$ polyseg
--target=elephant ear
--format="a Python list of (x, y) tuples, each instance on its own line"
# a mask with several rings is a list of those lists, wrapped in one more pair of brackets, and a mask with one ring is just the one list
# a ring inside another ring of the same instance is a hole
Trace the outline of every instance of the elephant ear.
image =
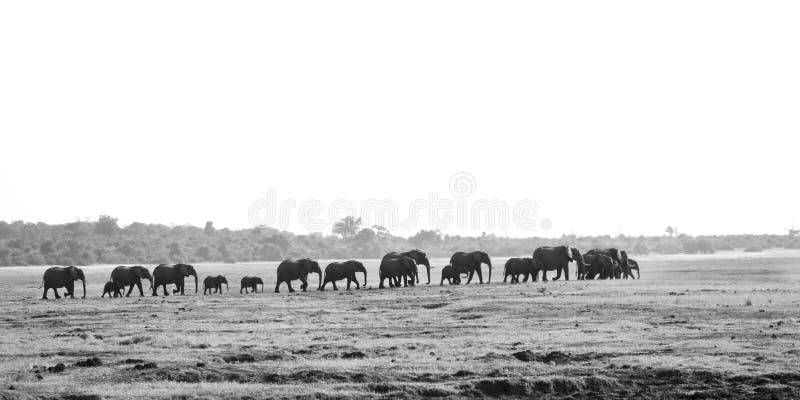
[(77, 268), (73, 266), (72, 265), (69, 269), (70, 276), (75, 280), (79, 279), (80, 275), (80, 270)]
[(479, 263), (482, 261), (482, 256), (481, 252), (477, 251), (472, 253), (472, 256), (475, 261)]

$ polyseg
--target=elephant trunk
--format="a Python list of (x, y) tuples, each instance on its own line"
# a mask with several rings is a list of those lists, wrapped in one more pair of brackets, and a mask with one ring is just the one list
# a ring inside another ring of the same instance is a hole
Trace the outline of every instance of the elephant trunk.
[(194, 275), (195, 287), (195, 293), (199, 292), (198, 291), (198, 278), (196, 273), (192, 275)]
[(318, 290), (322, 288), (323, 275), (321, 271), (318, 274), (319, 279), (318, 280)]
[(81, 298), (85, 298), (86, 294), (86, 290), (85, 279), (81, 279), (83, 288), (83, 297)]
[(150, 285), (150, 290), (154, 289), (153, 288), (153, 278), (151, 277), (147, 278), (145, 278), (149, 281)]
[(488, 282), (489, 283), (491, 282), (492, 270), (492, 265), (490, 264), (488, 264), (489, 271)]
[(367, 272), (365, 268), (363, 272), (364, 274), (364, 279), (363, 286), (366, 286), (367, 284)]
[(431, 271), (430, 263), (426, 263), (428, 264), (422, 264), (426, 266), (427, 278), (427, 283), (425, 284), (430, 284), (430, 269)]
[(226, 292), (229, 292), (229, 286), (227, 282), (225, 282), (226, 288)]

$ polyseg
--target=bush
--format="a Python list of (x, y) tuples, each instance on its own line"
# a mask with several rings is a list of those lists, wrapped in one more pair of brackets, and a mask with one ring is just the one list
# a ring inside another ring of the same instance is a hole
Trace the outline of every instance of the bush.
[(763, 248), (759, 246), (755, 246), (748, 246), (744, 251), (749, 253), (758, 252), (762, 252), (763, 250)]

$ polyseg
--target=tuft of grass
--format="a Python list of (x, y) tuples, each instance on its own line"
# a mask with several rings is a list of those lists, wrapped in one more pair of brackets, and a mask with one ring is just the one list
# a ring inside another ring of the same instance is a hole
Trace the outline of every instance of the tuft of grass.
[(133, 336), (133, 337), (120, 341), (119, 344), (124, 346), (137, 344), (151, 340), (151, 338), (147, 336)]

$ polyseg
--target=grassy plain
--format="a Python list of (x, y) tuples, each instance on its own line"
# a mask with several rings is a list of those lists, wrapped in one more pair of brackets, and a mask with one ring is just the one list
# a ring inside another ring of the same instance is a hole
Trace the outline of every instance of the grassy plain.
[[(431, 286), (377, 290), (377, 260), (367, 262), (370, 272), (367, 290), (316, 291), (273, 294), (276, 263), (195, 265), (201, 276), (224, 274), (231, 283), (230, 293), (206, 296), (199, 294), (163, 297), (99, 298), (113, 266), (86, 266), (88, 298), (42, 301), (39, 286), (44, 267), (0, 268), (0, 397), (82, 398), (141, 399), (164, 398), (354, 398), (483, 397), (593, 398), (799, 398), (800, 386), (800, 251), (773, 251), (753, 254), (733, 252), (699, 256), (641, 256), (642, 280), (571, 281), (501, 284), (504, 259), (496, 258), (491, 285), (438, 286), (438, 273), (447, 260), (435, 260)], [(238, 281), (244, 275), (262, 276), (266, 292), (240, 296)], [(46, 370), (61, 363), (66, 367), (60, 372)], [(100, 361), (83, 366), (77, 364), (96, 357)]]

